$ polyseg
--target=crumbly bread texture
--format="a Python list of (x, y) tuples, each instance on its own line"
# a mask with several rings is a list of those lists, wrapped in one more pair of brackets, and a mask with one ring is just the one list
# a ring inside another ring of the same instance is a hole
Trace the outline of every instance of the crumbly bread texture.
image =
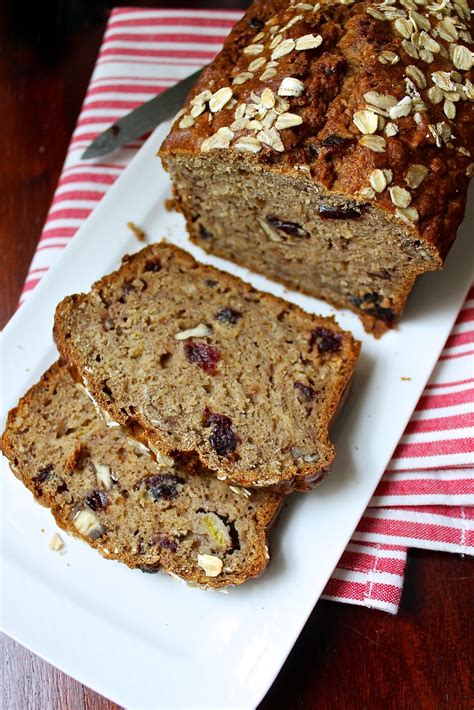
[(184, 214), (191, 239), (208, 251), (262, 273), (293, 288), (357, 311), (367, 329), (379, 335), (398, 322), (417, 275), (441, 268), (463, 218), (474, 143), (473, 119), (472, 42), (469, 32), (470, 12), (467, 1), (386, 0), (381, 4), (362, 2), (256, 0), (226, 40), (223, 50), (199, 78), (159, 153), (173, 181), (176, 206)]
[(309, 315), (297, 307), (268, 294), (261, 293), (239, 279), (195, 261), (191, 255), (169, 244), (155, 244), (126, 259), (119, 270), (96, 283), (89, 294), (67, 297), (56, 310), (54, 332), (58, 348), (74, 374), (102, 410), (129, 431), (130, 435), (152, 449), (158, 458), (163, 453), (187, 465), (202, 464), (221, 479), (244, 486), (276, 486), (281, 490), (306, 489), (320, 480), (334, 459), (334, 448), (328, 437), (328, 428), (350, 380), (361, 345), (329, 319)]
[(84, 540), (106, 557), (149, 572), (163, 570), (193, 583), (212, 588), (239, 584), (262, 573), (268, 562), (266, 532), (281, 505), (282, 497), (271, 492), (234, 490), (207, 474), (192, 474), (179, 467), (159, 466), (120, 429), (108, 427), (96, 412), (89, 398), (72, 380), (66, 366), (56, 363), (22, 399), (17, 408), (10, 412), (1, 444), (15, 474), (33, 494), (37, 501), (51, 510), (59, 526)]

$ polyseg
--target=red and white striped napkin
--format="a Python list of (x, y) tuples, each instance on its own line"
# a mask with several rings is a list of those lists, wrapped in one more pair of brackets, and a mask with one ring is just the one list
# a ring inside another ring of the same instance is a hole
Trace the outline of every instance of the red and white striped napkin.
[[(396, 614), (400, 601), (408, 547), (474, 554), (474, 463), (474, 373), (472, 356), (474, 352), (474, 292), (472, 288), (462, 309), (433, 374), (366, 512), (360, 522), (325, 591), (325, 598), (377, 608)], [(99, 56), (70, 146), (62, 175), (26, 281), (21, 301), (25, 300), (46, 272), (59, 258), (81, 224), (126, 166), (142, 141), (127, 146), (103, 162), (80, 160), (80, 156), (92, 139), (116, 119), (210, 61), (219, 50), (230, 29), (242, 13), (229, 11), (133, 9), (121, 8), (112, 12)]]

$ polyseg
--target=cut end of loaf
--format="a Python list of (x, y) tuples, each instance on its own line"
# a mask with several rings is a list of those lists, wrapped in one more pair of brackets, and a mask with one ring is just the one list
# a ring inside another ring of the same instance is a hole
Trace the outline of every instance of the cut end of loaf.
[(191, 239), (205, 250), (263, 274), (294, 289), (325, 300), (339, 307), (348, 307), (360, 316), (366, 329), (377, 337), (395, 326), (402, 314), (406, 300), (418, 275), (441, 267), (442, 263), (436, 251), (421, 240), (412, 225), (374, 206), (370, 201), (330, 192), (294, 171), (285, 173), (265, 169), (250, 161), (233, 162), (229, 155), (167, 155), (166, 164), (173, 181), (176, 207), (184, 214)]
[(209, 588), (217, 588), (239, 584), (262, 573), (268, 562), (266, 534), (279, 509), (282, 497), (270, 492), (247, 491), (229, 487), (212, 477), (197, 473), (192, 474), (178, 466), (158, 466), (145, 451), (134, 446), (120, 429), (108, 426), (98, 415), (86, 394), (75, 385), (65, 366), (55, 364), (22, 399), (16, 409), (11, 411), (1, 442), (2, 451), (8, 458), (15, 474), (33, 494), (36, 500), (50, 509), (60, 527), (85, 541), (105, 556), (146, 572), (156, 572), (161, 569), (190, 583)]

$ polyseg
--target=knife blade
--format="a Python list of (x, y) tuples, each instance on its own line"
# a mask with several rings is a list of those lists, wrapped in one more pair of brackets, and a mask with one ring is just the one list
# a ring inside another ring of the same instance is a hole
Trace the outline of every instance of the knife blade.
[(175, 115), (182, 105), (187, 94), (195, 83), (202, 71), (200, 69), (152, 99), (136, 108), (113, 124), (93, 140), (82, 155), (82, 159), (88, 159), (102, 156), (152, 130), (164, 120)]

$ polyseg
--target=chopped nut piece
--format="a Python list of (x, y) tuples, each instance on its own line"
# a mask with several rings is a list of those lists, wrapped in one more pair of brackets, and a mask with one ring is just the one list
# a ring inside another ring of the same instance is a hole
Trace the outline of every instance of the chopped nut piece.
[(97, 483), (103, 486), (106, 490), (110, 490), (112, 486), (111, 470), (108, 465), (99, 463), (92, 461), (92, 465), (95, 471)]
[(64, 548), (64, 543), (58, 533), (54, 533), (51, 538), (49, 542), (49, 548), (54, 551), (59, 551)]
[(74, 519), (74, 526), (78, 532), (94, 539), (101, 536), (105, 530), (93, 512), (88, 509), (83, 509), (77, 513)]
[(301, 96), (304, 90), (304, 85), (302, 81), (293, 77), (286, 77), (282, 81), (278, 90), (278, 96), (290, 96), (297, 97)]
[(212, 96), (209, 101), (209, 107), (212, 113), (215, 113), (221, 110), (229, 102), (232, 97), (233, 93), (231, 87), (223, 87), (215, 92)]
[(359, 144), (364, 146), (375, 152), (385, 152), (386, 142), (384, 138), (380, 136), (372, 135), (365, 135), (359, 139)]
[(426, 166), (419, 164), (415, 164), (410, 166), (405, 177), (405, 181), (411, 188), (415, 189), (422, 183), (428, 172), (428, 168)]
[(179, 332), (175, 334), (175, 340), (183, 340), (194, 337), (206, 337), (212, 334), (212, 331), (210, 327), (202, 323), (193, 328), (184, 330)]
[(409, 206), (411, 202), (411, 195), (407, 189), (396, 186), (389, 188), (390, 197), (392, 202), (396, 207), (405, 208)]
[(376, 132), (378, 127), (378, 119), (377, 114), (369, 110), (361, 110), (355, 112), (353, 116), (353, 121), (361, 133), (366, 134), (372, 134)]
[(204, 571), (207, 576), (211, 577), (215, 577), (219, 575), (222, 571), (223, 567), (223, 563), (221, 559), (215, 556), (207, 554), (198, 554), (197, 559), (198, 564)]

